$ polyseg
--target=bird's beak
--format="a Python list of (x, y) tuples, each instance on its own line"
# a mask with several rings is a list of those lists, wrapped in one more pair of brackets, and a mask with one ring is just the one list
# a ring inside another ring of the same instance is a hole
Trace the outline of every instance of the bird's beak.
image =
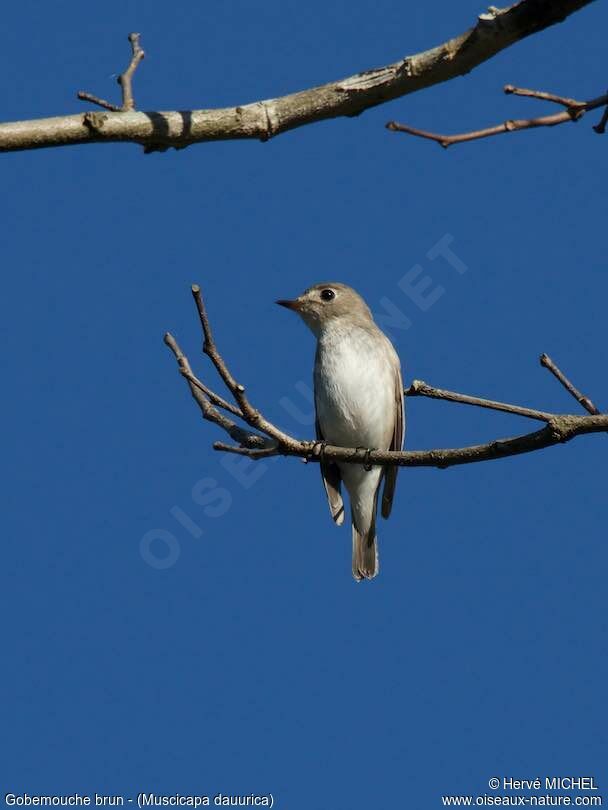
[(275, 303), (291, 310), (298, 311), (301, 309), (301, 302), (297, 299), (292, 300), (286, 299), (282, 299), (275, 302)]

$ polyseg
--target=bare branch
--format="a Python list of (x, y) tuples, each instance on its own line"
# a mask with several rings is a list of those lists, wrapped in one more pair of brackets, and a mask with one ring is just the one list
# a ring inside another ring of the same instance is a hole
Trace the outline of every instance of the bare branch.
[(241, 455), (245, 455), (250, 457), (256, 459), (278, 455), (276, 446), (258, 449), (232, 445), (219, 441), (213, 442), (213, 448), (216, 450)]
[[(517, 88), (511, 85), (506, 85), (504, 89), (505, 93), (549, 101), (564, 106), (565, 110), (561, 112), (529, 119), (515, 119), (507, 120), (500, 124), (477, 130), (453, 135), (439, 134), (416, 128), (393, 121), (387, 123), (386, 127), (391, 131), (399, 132), (434, 141), (446, 148), (454, 144), (473, 141), (506, 133), (541, 127), (552, 127), (563, 123), (578, 121), (587, 112), (608, 104), (608, 93), (587, 101), (580, 101), (555, 95), (547, 92)], [(602, 133), (601, 123), (593, 128), (598, 133)]]
[(185, 367), (179, 369), (183, 377), (199, 389), (209, 400), (213, 404), (239, 417), (242, 417), (242, 413), (239, 408), (228, 402), (209, 388), (196, 377)]
[(263, 436), (245, 431), (233, 421), (218, 411), (204, 394), (201, 388), (193, 381), (194, 377), (188, 360), (181, 350), (176, 340), (169, 332), (164, 335), (164, 342), (172, 351), (177, 361), (180, 372), (188, 382), (191, 393), (201, 410), (203, 418), (214, 423), (227, 432), (230, 437), (245, 447), (254, 448), (265, 448), (271, 446), (270, 441)]
[(598, 415), (600, 412), (590, 399), (581, 393), (570, 381), (557, 366), (547, 354), (543, 353), (540, 357), (540, 364), (551, 372), (574, 398), (579, 402), (583, 408), (593, 415)]
[(132, 88), (132, 82), (133, 76), (138, 65), (145, 56), (145, 52), (140, 45), (140, 33), (130, 33), (127, 38), (131, 44), (132, 52), (132, 58), (126, 70), (118, 76), (117, 81), (122, 89), (122, 105), (118, 106), (85, 91), (80, 91), (76, 94), (79, 99), (91, 102), (107, 110), (114, 112), (127, 112), (135, 110), (135, 103)]
[(192, 290), (204, 336), (203, 351), (209, 356), (223, 381), (238, 403), (237, 413), (248, 425), (257, 429), (261, 433), (250, 433), (237, 426), (232, 420), (217, 410), (212, 403), (221, 398), (195, 377), (188, 361), (172, 336), (167, 333), (165, 341), (177, 359), (180, 372), (187, 380), (192, 394), (201, 409), (204, 418), (215, 423), (237, 442), (237, 446), (218, 441), (213, 445), (216, 450), (249, 456), (252, 460), (276, 455), (295, 456), (311, 461), (327, 460), (362, 464), (367, 468), (373, 465), (388, 465), (445, 468), (451, 466), (498, 459), (535, 451), (569, 441), (579, 435), (608, 431), (608, 414), (599, 414), (591, 402), (579, 393), (545, 354), (540, 360), (592, 414), (583, 416), (551, 413), (457, 393), (432, 387), (421, 381), (414, 381), (406, 392), (406, 396), (423, 396), (496, 410), (530, 418), (547, 423), (542, 429), (534, 432), (463, 448), (400, 452), (330, 446), (320, 442), (296, 439), (280, 430), (266, 419), (251, 404), (245, 394), (245, 390), (233, 377), (215, 344), (199, 285), (193, 285)]
[(246, 395), (244, 386), (238, 383), (232, 375), (223, 359), (219, 353), (215, 344), (199, 285), (193, 284), (191, 289), (197, 308), (204, 336), (203, 351), (212, 361), (215, 367), (226, 386), (236, 400), (244, 420), (251, 426), (261, 431), (278, 442), (289, 445), (294, 440), (265, 419), (260, 412), (251, 405)]
[(450, 401), (509, 413), (549, 423), (555, 415), (550, 413), (528, 408), (470, 396), (435, 388), (422, 381), (414, 380), (409, 388), (404, 391), (407, 397), (420, 396)]
[(504, 94), (511, 94), (519, 96), (526, 97), (552, 102), (565, 107), (567, 109), (573, 109), (579, 107), (581, 102), (571, 98), (560, 96), (544, 91), (540, 91), (524, 88), (519, 88), (513, 85), (508, 84), (503, 87)]
[(136, 69), (141, 61), (145, 57), (145, 53), (139, 43), (140, 33), (131, 33), (128, 37), (132, 47), (132, 58), (128, 67), (118, 78), (118, 82), (121, 86), (123, 98), (122, 111), (127, 112), (135, 109), (135, 103), (132, 88), (132, 79)]
[[(161, 112), (114, 112), (105, 103), (106, 112), (88, 120), (83, 114), (0, 124), (0, 152), (87, 143), (129, 141), (143, 145), (147, 151), (161, 151), (169, 147), (181, 148), (197, 142), (234, 139), (259, 139), (263, 141), (297, 127), (341, 116), (355, 116), (372, 107), (465, 74), (501, 51), (524, 38), (562, 21), (571, 14), (590, 4), (593, 0), (520, 0), (507, 8), (495, 9), (480, 15), (474, 26), (462, 34), (426, 51), (408, 56), (384, 67), (364, 71), (347, 78), (278, 98), (262, 100), (241, 106), (220, 109)], [(123, 110), (127, 100), (123, 94)]]
[(80, 100), (84, 100), (97, 105), (107, 110), (115, 112), (122, 112), (121, 107), (114, 104), (85, 91), (78, 91), (77, 96)]

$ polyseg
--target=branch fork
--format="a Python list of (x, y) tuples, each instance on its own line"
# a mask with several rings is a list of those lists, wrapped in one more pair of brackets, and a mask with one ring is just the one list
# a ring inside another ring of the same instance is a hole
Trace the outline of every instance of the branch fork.
[[(325, 442), (299, 439), (287, 434), (272, 423), (248, 399), (245, 387), (236, 381), (215, 342), (200, 287), (194, 283), (192, 292), (203, 334), (203, 353), (208, 356), (235, 403), (229, 401), (214, 391), (193, 374), (190, 364), (172, 334), (166, 333), (164, 340), (176, 359), (179, 372), (186, 381), (203, 417), (225, 431), (236, 444), (217, 441), (213, 444), (215, 450), (243, 455), (256, 459), (277, 455), (294, 456), (310, 462), (329, 461), (361, 464), (367, 468), (376, 465), (389, 465), (445, 468), (456, 465), (492, 460), (535, 451), (566, 442), (580, 435), (603, 432), (608, 434), (608, 414), (601, 413), (589, 398), (581, 393), (546, 354), (541, 355), (540, 364), (551, 372), (572, 397), (588, 412), (584, 415), (558, 414), (439, 389), (416, 379), (404, 392), (406, 397), (419, 396), (504, 412), (542, 422), (544, 427), (534, 432), (491, 441), (485, 444), (452, 449), (385, 451), (366, 448), (346, 448), (329, 445)], [(235, 418), (246, 425), (238, 424)]]
[(145, 58), (145, 53), (140, 44), (140, 33), (129, 33), (128, 38), (131, 45), (132, 56), (129, 64), (125, 71), (118, 76), (117, 81), (121, 87), (122, 93), (122, 104), (118, 106), (114, 104), (85, 91), (80, 91), (76, 94), (79, 99), (91, 102), (107, 110), (114, 112), (130, 112), (136, 110), (132, 86), (132, 82), (134, 74), (139, 64)]
[(580, 101), (543, 91), (532, 90), (507, 84), (503, 89), (505, 94), (514, 95), (546, 101), (564, 107), (562, 112), (529, 119), (509, 119), (500, 124), (482, 129), (454, 135), (438, 134), (393, 121), (387, 123), (385, 127), (391, 131), (404, 133), (439, 143), (444, 149), (454, 144), (477, 140), (497, 135), (533, 128), (555, 126), (563, 123), (579, 121), (589, 111), (604, 106), (605, 108), (601, 121), (592, 128), (596, 133), (603, 134), (608, 121), (608, 93), (587, 101)]

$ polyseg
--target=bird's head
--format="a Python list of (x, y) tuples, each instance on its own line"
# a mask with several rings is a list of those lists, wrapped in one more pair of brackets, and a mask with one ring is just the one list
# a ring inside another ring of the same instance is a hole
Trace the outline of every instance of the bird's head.
[(275, 302), (280, 305), (296, 312), (300, 316), (315, 335), (319, 334), (324, 328), (342, 318), (347, 317), (356, 321), (368, 322), (373, 319), (371, 313), (366, 303), (357, 292), (347, 285), (337, 282), (325, 282), (316, 284), (294, 299), (283, 299)]

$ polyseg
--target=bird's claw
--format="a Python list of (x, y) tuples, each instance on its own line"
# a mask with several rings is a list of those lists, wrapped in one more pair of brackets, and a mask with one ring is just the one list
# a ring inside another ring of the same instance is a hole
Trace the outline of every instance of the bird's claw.
[(328, 444), (326, 440), (318, 440), (313, 443), (311, 450), (311, 457), (318, 458), (322, 461), (324, 457), (324, 452), (325, 448)]
[(373, 449), (362, 447), (355, 448), (359, 451), (365, 451), (365, 455), (363, 463), (363, 467), (366, 472), (371, 471), (373, 466), (370, 460), (370, 455)]

